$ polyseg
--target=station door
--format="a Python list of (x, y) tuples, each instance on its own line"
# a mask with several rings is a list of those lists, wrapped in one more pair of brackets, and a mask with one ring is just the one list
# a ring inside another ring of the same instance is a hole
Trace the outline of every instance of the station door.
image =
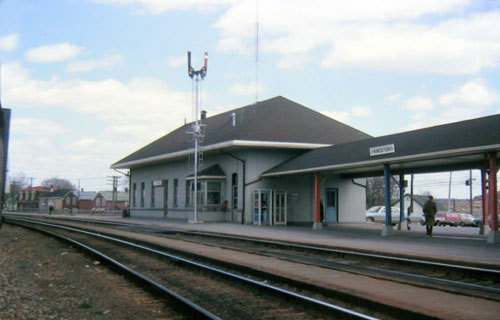
[(325, 222), (338, 222), (338, 189), (334, 188), (326, 188), (325, 192), (326, 194), (326, 204), (325, 209), (326, 211)]

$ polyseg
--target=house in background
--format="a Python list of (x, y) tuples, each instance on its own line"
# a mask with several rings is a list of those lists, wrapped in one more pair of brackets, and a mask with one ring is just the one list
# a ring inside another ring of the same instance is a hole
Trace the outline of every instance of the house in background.
[[(423, 208), (425, 204), (425, 203), (428, 199), (428, 195), (413, 195), (413, 213), (418, 214), (423, 214)], [(409, 208), (411, 204), (411, 198), (410, 194), (405, 194), (404, 199), (404, 205), (405, 213), (407, 213)], [(438, 202), (435, 198), (435, 202), (439, 211), (443, 211), (447, 209), (445, 207), (439, 200)], [(399, 208), (400, 204), (399, 200), (395, 201), (392, 206), (395, 207)]]
[(39, 210), (39, 198), (50, 193), (53, 189), (43, 186), (38, 186), (34, 187), (28, 187), (21, 190), (17, 199), (17, 210), (22, 211), (34, 212)]
[(93, 211), (119, 211), (120, 213), (124, 210), (128, 209), (129, 201), (129, 192), (116, 192), (115, 207), (113, 208), (113, 191), (99, 191), (93, 199)]
[(78, 207), (77, 204), (78, 198), (74, 191), (69, 189), (59, 189), (57, 190), (42, 196), (39, 199), (39, 208), (40, 212), (48, 212), (51, 205), (54, 209), (54, 211), (61, 212), (76, 212)]
[[(370, 138), (369, 135), (283, 97), (277, 97), (206, 118), (206, 112), (202, 112), (201, 123), (204, 136), (200, 157), (202, 161), (197, 176), (197, 191), (194, 195), (194, 174), (192, 156), (194, 148), (192, 135), (186, 134), (192, 130), (192, 124), (186, 124), (133, 153), (111, 166), (116, 169), (130, 169), (130, 215), (139, 217), (148, 216), (193, 219), (193, 202), (197, 201), (198, 219), (205, 221), (226, 221), (256, 225), (307, 224), (313, 223), (315, 210), (314, 193), (315, 177), (313, 172), (292, 176), (266, 178), (261, 175), (279, 164), (315, 149)], [(365, 200), (365, 189), (362, 183), (326, 173), (320, 173), (322, 199), (327, 209), (326, 222), (364, 222)]]
[(94, 207), (94, 199), (97, 193), (98, 192), (92, 191), (83, 191), (83, 188), (82, 191), (78, 192), (78, 211), (81, 212), (91, 212)]

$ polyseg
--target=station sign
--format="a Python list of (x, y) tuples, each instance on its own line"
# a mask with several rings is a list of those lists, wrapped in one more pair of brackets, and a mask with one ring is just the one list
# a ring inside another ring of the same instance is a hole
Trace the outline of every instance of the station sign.
[(162, 186), (163, 184), (162, 180), (157, 180), (153, 181), (153, 186), (157, 187), (158, 186)]
[(386, 145), (369, 148), (370, 156), (377, 156), (391, 153), (395, 153), (395, 148), (394, 144), (390, 144)]

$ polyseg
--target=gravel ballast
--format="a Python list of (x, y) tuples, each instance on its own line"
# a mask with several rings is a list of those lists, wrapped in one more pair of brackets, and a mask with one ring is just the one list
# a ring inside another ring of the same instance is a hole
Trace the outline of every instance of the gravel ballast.
[(0, 320), (21, 319), (163, 319), (182, 318), (167, 307), (163, 302), (159, 302), (148, 293), (136, 287), (121, 276), (117, 275), (101, 264), (67, 244), (33, 231), (18, 227), (4, 224), (0, 230)]

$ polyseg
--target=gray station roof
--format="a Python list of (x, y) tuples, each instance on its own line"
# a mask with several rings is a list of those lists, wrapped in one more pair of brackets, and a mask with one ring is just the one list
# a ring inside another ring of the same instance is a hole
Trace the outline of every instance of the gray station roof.
[[(202, 123), (206, 125), (204, 144), (204, 150), (208, 151), (228, 147), (262, 147), (310, 149), (369, 138), (370, 136), (360, 131), (285, 98), (279, 96), (274, 98), (236, 109), (204, 119)], [(186, 133), (191, 131), (192, 124), (186, 124), (113, 164), (111, 168), (129, 168), (142, 166), (192, 153), (191, 136)], [(234, 112), (235, 125), (233, 127), (232, 116)]]
[[(274, 176), (312, 172), (328, 171), (355, 176), (373, 176), (382, 174), (383, 164), (390, 164), (391, 172), (415, 173), (447, 171), (481, 168), (485, 167), (486, 152), (500, 152), (500, 115), (491, 116), (390, 135), (357, 141), (313, 150), (281, 164), (265, 172), (262, 176)], [(370, 148), (374, 148), (371, 155)]]

